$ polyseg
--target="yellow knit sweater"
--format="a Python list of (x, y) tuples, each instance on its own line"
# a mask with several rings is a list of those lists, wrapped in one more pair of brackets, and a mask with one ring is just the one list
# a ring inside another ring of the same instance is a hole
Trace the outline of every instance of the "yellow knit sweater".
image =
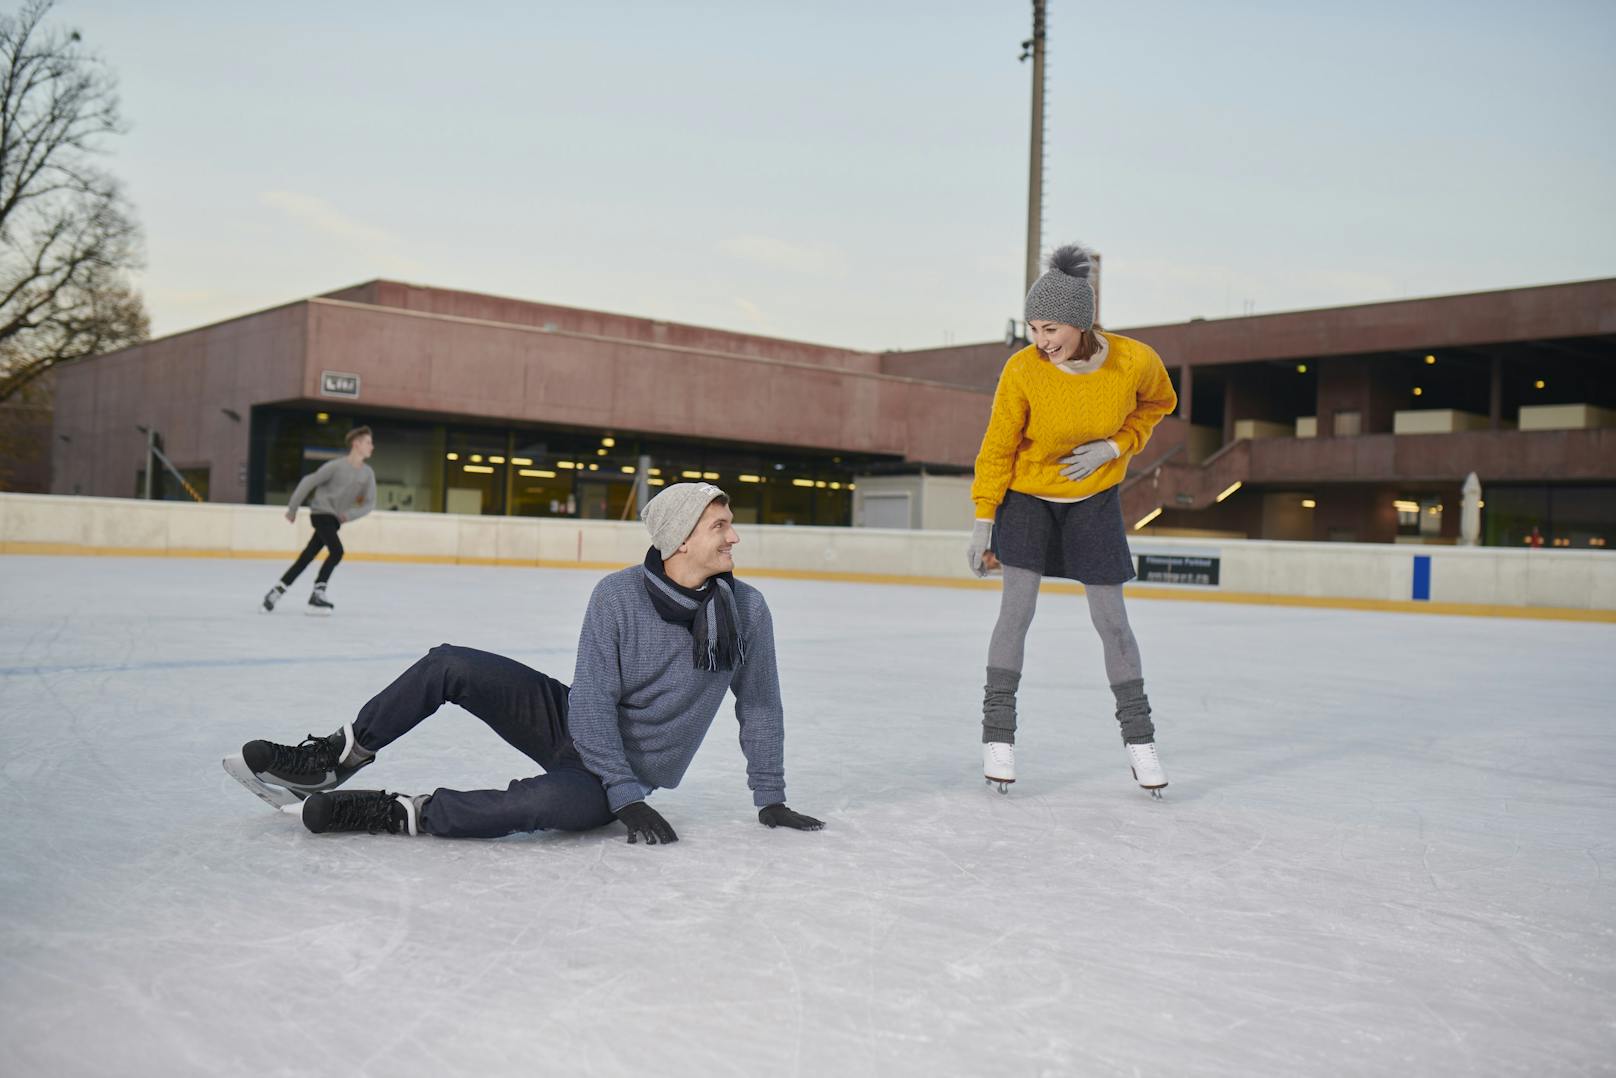
[[(978, 519), (991, 519), (1007, 490), (1051, 498), (1078, 499), (1102, 492), (1124, 480), (1129, 460), (1143, 448), (1156, 424), (1176, 407), (1177, 398), (1159, 355), (1143, 342), (1105, 332), (1110, 350), (1102, 367), (1088, 374), (1071, 374), (1058, 369), (1031, 344), (1010, 357), (1001, 374), (993, 401), (991, 417), (977, 457), (971, 495)], [(1120, 456), (1077, 482), (1062, 477), (1060, 459), (1083, 443), (1110, 438), (1120, 450)]]

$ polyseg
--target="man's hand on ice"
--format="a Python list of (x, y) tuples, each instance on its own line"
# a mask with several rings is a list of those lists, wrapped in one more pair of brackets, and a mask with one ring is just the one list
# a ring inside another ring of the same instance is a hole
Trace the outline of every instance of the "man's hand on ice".
[(772, 829), (781, 826), (804, 831), (816, 831), (824, 828), (824, 823), (818, 819), (798, 813), (790, 809), (782, 802), (761, 808), (758, 813), (759, 822)]
[(678, 841), (677, 835), (664, 818), (644, 801), (627, 804), (614, 814), (628, 829), (627, 841), (632, 844), (643, 838), (647, 844), (666, 844)]

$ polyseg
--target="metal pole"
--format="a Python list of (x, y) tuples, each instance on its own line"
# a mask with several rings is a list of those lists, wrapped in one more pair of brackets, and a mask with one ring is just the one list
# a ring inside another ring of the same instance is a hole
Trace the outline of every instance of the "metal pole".
[(153, 499), (154, 481), (154, 474), (156, 465), (155, 454), (155, 443), (157, 435), (154, 427), (147, 430), (147, 456), (144, 477), (144, 499), (149, 501)]
[(1024, 46), (1023, 60), (1030, 56), (1033, 62), (1032, 75), (1032, 95), (1025, 289), (1029, 290), (1039, 275), (1041, 247), (1041, 195), (1044, 161), (1043, 138), (1044, 132), (1043, 111), (1045, 84), (1044, 73), (1046, 0), (1033, 0), (1033, 36)]

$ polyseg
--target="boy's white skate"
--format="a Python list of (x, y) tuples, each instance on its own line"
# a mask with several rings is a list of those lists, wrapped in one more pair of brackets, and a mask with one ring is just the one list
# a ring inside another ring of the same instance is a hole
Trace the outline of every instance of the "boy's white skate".
[(1162, 799), (1161, 789), (1169, 785), (1154, 742), (1137, 744), (1126, 744), (1126, 748), (1134, 777), (1141, 787), (1149, 791), (1154, 799)]
[(983, 744), (984, 758), (984, 774), (986, 782), (990, 785), (997, 785), (1000, 794), (1007, 794), (1009, 785), (1015, 783), (1014, 747), (1011, 743), (997, 742), (988, 742)]

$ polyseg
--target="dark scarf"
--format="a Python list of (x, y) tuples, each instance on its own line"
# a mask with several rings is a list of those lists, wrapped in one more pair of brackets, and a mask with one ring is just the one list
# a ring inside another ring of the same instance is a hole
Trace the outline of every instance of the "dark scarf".
[(648, 551), (643, 567), (646, 589), (660, 617), (668, 623), (685, 625), (690, 631), (693, 639), (694, 668), (706, 670), (732, 670), (744, 662), (745, 655), (737, 606), (733, 592), (734, 576), (728, 572), (714, 575), (703, 590), (689, 589), (674, 582), (667, 576), (659, 551), (653, 546)]

